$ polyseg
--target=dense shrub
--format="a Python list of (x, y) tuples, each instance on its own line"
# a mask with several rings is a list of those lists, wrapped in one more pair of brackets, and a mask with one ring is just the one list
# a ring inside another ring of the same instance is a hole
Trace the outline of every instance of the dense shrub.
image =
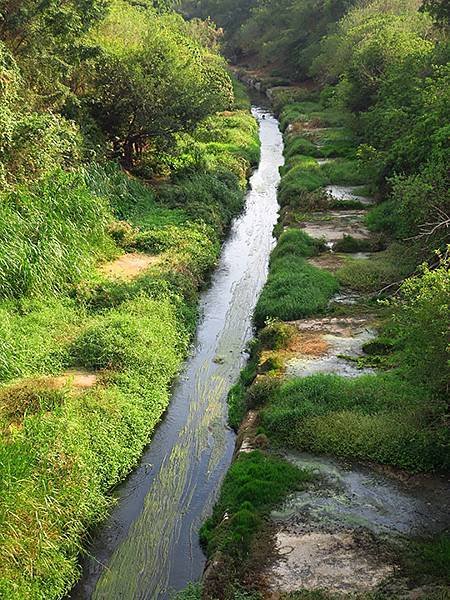
[(262, 348), (272, 350), (278, 350), (284, 348), (294, 336), (296, 332), (296, 329), (290, 325), (277, 320), (273, 320), (268, 322), (266, 326), (258, 333), (258, 340), (262, 347)]
[(449, 379), (449, 361), (448, 322), (450, 291), (450, 277), (448, 267), (448, 261), (444, 260), (436, 270), (430, 270), (425, 264), (420, 275), (406, 280), (401, 287), (400, 296), (393, 304), (395, 309), (394, 320), (395, 333), (400, 350), (401, 358), (400, 363), (407, 377), (417, 384), (425, 386), (444, 397), (448, 394)]
[(32, 113), (18, 116), (9, 137), (8, 143), (2, 149), (0, 146), (0, 161), (3, 165), (7, 180), (10, 184), (32, 180), (36, 179), (54, 170), (57, 165), (63, 168), (70, 168), (80, 163), (82, 151), (82, 145), (81, 136), (76, 125), (60, 116), (48, 113), (46, 114)]

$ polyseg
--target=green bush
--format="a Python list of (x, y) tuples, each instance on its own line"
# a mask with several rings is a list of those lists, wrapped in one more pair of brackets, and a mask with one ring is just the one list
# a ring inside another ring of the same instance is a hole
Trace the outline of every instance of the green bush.
[(449, 365), (448, 322), (450, 291), (450, 277), (448, 267), (448, 260), (443, 260), (438, 268), (431, 270), (427, 265), (423, 266), (420, 275), (406, 280), (401, 287), (399, 298), (393, 302), (394, 311), (394, 334), (397, 344), (400, 348), (400, 361), (401, 367), (407, 377), (413, 382), (419, 385), (423, 385), (445, 398), (448, 394), (449, 384)]
[(0, 145), (0, 162), (3, 166), (8, 182), (12, 184), (33, 181), (54, 171), (57, 166), (65, 169), (73, 167), (80, 163), (82, 152), (82, 142), (80, 133), (76, 125), (60, 116), (49, 113), (44, 114), (32, 113), (23, 115), (16, 115), (16, 119), (7, 143), (2, 149)]
[(279, 350), (285, 347), (294, 336), (296, 332), (296, 329), (280, 321), (275, 320), (273, 321), (269, 321), (267, 325), (259, 332), (258, 337), (259, 342), (264, 349), (275, 350)]

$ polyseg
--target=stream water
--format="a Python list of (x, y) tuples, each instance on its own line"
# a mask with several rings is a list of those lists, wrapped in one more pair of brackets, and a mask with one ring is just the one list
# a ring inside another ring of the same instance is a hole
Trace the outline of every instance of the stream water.
[(272, 231), (277, 219), (278, 207), (276, 193), (279, 177), (279, 168), (283, 163), (283, 143), (277, 120), (262, 108), (254, 108), (253, 113), (260, 123), (261, 157), (259, 166), (251, 179), (243, 213), (234, 222), (210, 287), (202, 296), (200, 321), (195, 345), (175, 388), (169, 409), (154, 436), (139, 465), (116, 493), (118, 501), (107, 521), (95, 535), (83, 566), (83, 577), (71, 594), (71, 599), (124, 600), (164, 599), (201, 576), (205, 562), (198, 540), (198, 528), (210, 511), (222, 479), (231, 461), (235, 437), (227, 425), (226, 396), (245, 361), (245, 348), (252, 335), (251, 315), (267, 275), (269, 255), (274, 243)]

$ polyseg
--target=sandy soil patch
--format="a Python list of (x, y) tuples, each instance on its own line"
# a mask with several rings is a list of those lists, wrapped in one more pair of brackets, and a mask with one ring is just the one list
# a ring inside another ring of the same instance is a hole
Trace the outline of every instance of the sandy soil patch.
[(373, 589), (393, 573), (393, 566), (381, 560), (377, 561), (371, 560), (365, 553), (361, 553), (361, 548), (351, 533), (330, 533), (316, 532), (297, 535), (279, 531), (276, 536), (277, 548), (280, 556), (271, 571), (270, 587), (275, 590), (283, 592), (292, 592), (299, 589), (315, 590), (324, 588), (331, 592), (366, 591)]
[(324, 339), (323, 335), (312, 332), (303, 332), (299, 335), (294, 337), (287, 349), (289, 353), (313, 356), (320, 356), (326, 353), (329, 348), (329, 343)]
[(345, 356), (356, 358), (363, 355), (362, 346), (375, 336), (372, 322), (366, 317), (349, 317), (342, 318), (308, 319), (291, 323), (299, 329), (299, 335), (294, 338), (297, 342), (290, 355), (286, 357), (285, 366), (286, 374), (292, 376), (306, 376), (318, 373), (327, 373), (338, 374), (342, 376), (355, 377), (372, 371), (368, 369), (360, 369), (357, 364), (344, 358)]
[(141, 253), (127, 253), (110, 262), (106, 263), (100, 267), (100, 271), (109, 278), (116, 279), (132, 280), (144, 272), (148, 267), (157, 263), (160, 259), (160, 257)]
[(345, 257), (338, 254), (327, 253), (319, 256), (315, 257), (309, 259), (309, 263), (316, 267), (328, 270), (328, 271), (335, 272), (341, 267), (345, 264)]
[(98, 383), (98, 374), (82, 370), (77, 370), (73, 369), (67, 371), (61, 375), (53, 378), (49, 378), (49, 382), (54, 388), (58, 389), (67, 386), (74, 390), (81, 391), (91, 388)]

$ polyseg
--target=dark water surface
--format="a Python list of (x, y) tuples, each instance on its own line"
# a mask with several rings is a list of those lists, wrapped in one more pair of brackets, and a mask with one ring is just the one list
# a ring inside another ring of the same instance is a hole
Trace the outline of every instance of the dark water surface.
[(252, 177), (244, 211), (234, 222), (209, 290), (204, 293), (201, 302), (201, 317), (194, 349), (175, 388), (169, 409), (154, 435), (137, 468), (117, 492), (118, 502), (104, 526), (97, 532), (89, 550), (91, 557), (85, 560), (83, 577), (70, 596), (74, 599), (119, 600), (156, 600), (168, 598), (173, 590), (183, 589), (188, 582), (201, 576), (205, 561), (197, 539), (199, 526), (211, 510), (223, 477), (231, 461), (235, 436), (227, 426), (226, 396), (245, 361), (245, 347), (252, 335), (251, 315), (267, 275), (269, 255), (274, 243), (272, 233), (278, 210), (276, 191), (279, 180), (279, 168), (283, 163), (283, 144), (277, 120), (263, 109), (255, 108), (253, 113), (260, 123), (261, 157), (259, 167)]

